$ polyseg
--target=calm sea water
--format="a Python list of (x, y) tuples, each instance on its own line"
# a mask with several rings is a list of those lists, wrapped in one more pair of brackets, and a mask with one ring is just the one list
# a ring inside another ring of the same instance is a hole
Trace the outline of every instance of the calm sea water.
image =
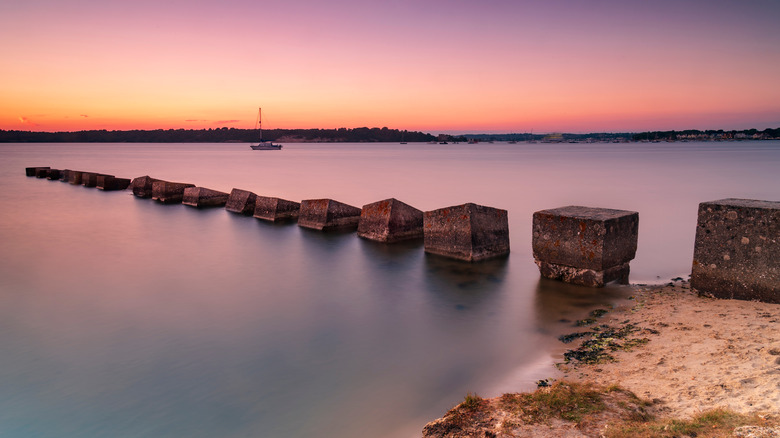
[[(780, 200), (780, 142), (737, 143), (400, 145), (396, 144), (288, 144), (283, 151), (251, 151), (245, 144), (0, 144), (0, 437), (419, 437), (422, 426), (460, 401), (469, 390), (484, 396), (534, 388), (534, 381), (548, 376), (563, 347), (555, 338), (592, 309), (625, 299), (629, 292), (620, 285), (594, 290), (541, 280), (530, 252), (532, 212), (571, 204), (632, 210), (640, 212), (639, 249), (632, 266), (632, 283), (660, 282), (690, 273), (698, 202), (730, 197)], [(23, 176), (25, 167), (46, 166), (102, 172), (130, 178), (144, 175), (226, 191), (235, 187), (293, 200), (327, 197), (358, 206), (393, 196), (424, 211), (469, 202), (507, 209), (512, 250), (509, 259), (471, 265), (425, 255), (420, 242), (388, 246), (362, 240), (351, 234), (324, 234), (289, 225), (272, 225), (217, 209), (203, 210), (134, 198), (129, 192), (108, 192)]]

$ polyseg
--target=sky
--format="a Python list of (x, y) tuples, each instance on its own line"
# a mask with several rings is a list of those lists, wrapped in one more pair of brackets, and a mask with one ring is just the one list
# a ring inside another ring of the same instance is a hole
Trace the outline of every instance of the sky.
[(0, 1), (0, 129), (46, 131), (151, 129), (254, 128), (258, 107), (263, 107), (263, 128), (324, 128), (385, 127), (437, 133), (518, 132), (636, 132), (650, 130), (780, 128), (780, 1), (776, 0), (333, 0), (16, 0)]

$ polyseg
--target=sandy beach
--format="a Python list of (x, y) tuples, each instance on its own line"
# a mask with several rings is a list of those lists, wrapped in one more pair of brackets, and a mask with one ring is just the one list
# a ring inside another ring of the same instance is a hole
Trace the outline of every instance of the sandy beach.
[[(717, 299), (700, 296), (691, 290), (687, 281), (678, 280), (665, 286), (635, 286), (632, 300), (597, 317), (590, 325), (573, 328), (572, 333), (590, 332), (609, 333), (600, 345), (614, 345), (618, 348), (602, 350), (611, 357), (598, 356), (596, 363), (586, 363), (576, 359), (565, 360), (565, 355), (575, 351), (587, 353), (593, 351), (580, 347), (592, 337), (575, 338), (547, 381), (554, 385), (595, 385), (600, 388), (619, 387), (630, 392), (606, 393), (605, 404), (611, 407), (583, 422), (553, 420), (527, 421), (528, 404), (519, 409), (510, 407), (506, 400), (526, 396), (515, 394), (474, 402), (470, 408), (467, 401), (426, 426), (422, 436), (453, 438), (480, 436), (505, 437), (602, 437), (612, 421), (648, 414), (655, 419), (688, 420), (704, 412), (720, 408), (758, 418), (767, 425), (776, 424), (780, 411), (780, 304)], [(780, 427), (763, 427), (747, 426), (740, 428), (720, 428), (702, 436), (731, 436), (780, 437)], [(662, 436), (698, 436), (672, 433)]]
[(702, 297), (690, 290), (687, 282), (676, 282), (663, 287), (637, 287), (634, 304), (617, 308), (603, 316), (599, 324), (617, 325), (629, 323), (643, 329), (652, 329), (648, 342), (629, 351), (614, 351), (615, 362), (591, 365), (581, 364), (560, 365), (563, 377), (570, 380), (620, 385), (642, 398), (654, 401), (659, 412), (673, 417), (686, 418), (707, 410), (722, 407), (741, 413), (780, 413), (780, 305), (736, 300), (724, 300)]

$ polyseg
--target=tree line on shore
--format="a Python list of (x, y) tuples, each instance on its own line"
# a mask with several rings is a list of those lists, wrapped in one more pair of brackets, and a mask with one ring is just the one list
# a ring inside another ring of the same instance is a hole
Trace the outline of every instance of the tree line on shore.
[[(260, 140), (258, 130), (249, 129), (223, 128), (212, 129), (125, 130), (90, 130), (70, 132), (41, 132), (10, 130), (0, 130), (0, 142), (78, 142), (82, 143), (97, 142), (182, 143), (256, 142)], [(262, 139), (272, 141), (283, 139), (287, 141), (352, 142), (424, 142), (436, 140), (435, 136), (422, 132), (383, 128), (362, 128), (314, 129), (270, 129), (262, 131)]]

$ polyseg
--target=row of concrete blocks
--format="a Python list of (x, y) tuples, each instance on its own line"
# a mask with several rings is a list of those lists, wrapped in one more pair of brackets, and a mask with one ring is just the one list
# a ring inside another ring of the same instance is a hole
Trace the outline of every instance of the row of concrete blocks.
[[(720, 298), (750, 300), (780, 303), (780, 202), (729, 198), (699, 204), (690, 286), (701, 294)], [(601, 286), (610, 281), (628, 282), (629, 262), (634, 258), (637, 246), (638, 228), (638, 212), (574, 206), (536, 212), (533, 217), (533, 254), (542, 276), (588, 286)]]
[[(65, 179), (75, 184), (94, 184), (107, 190), (121, 190), (131, 184), (134, 196), (153, 199), (163, 203), (181, 203), (195, 207), (224, 207), (229, 211), (269, 221), (297, 220), (300, 226), (320, 230), (357, 230), (360, 237), (387, 243), (423, 237), (426, 252), (468, 261), (477, 261), (505, 255), (509, 252), (507, 211), (470, 203), (426, 212), (421, 211), (393, 198), (365, 205), (362, 209), (330, 199), (305, 200), (300, 203), (273, 197), (259, 196), (249, 191), (234, 189), (229, 194), (188, 184), (164, 181), (145, 176), (129, 181), (108, 175), (40, 168), (27, 168), (27, 176)], [(692, 287), (700, 292), (718, 297), (780, 302), (780, 202), (732, 199), (700, 203), (691, 280)], [(629, 263), (636, 255), (638, 237), (638, 212), (576, 206), (534, 212), (532, 230), (533, 256), (542, 276), (580, 285), (600, 287), (611, 281), (628, 283)]]
[(75, 185), (82, 185), (86, 187), (92, 187), (107, 191), (126, 190), (129, 186), (132, 180), (124, 178), (118, 178), (113, 175), (103, 174), (95, 172), (89, 172), (66, 169), (53, 169), (49, 167), (31, 167), (26, 169), (26, 176), (30, 177), (45, 178), (51, 180), (58, 180)]
[(144, 176), (133, 180), (131, 184), (134, 195), (167, 203), (181, 203), (195, 207), (223, 207), (230, 212), (247, 215), (271, 222), (296, 221), (300, 227), (325, 231), (356, 231), (360, 237), (380, 242), (391, 243), (406, 240), (423, 238), (426, 252), (468, 261), (477, 261), (509, 254), (508, 216), (506, 210), (482, 206), (471, 203), (425, 212), (392, 198), (365, 205), (361, 209), (332, 199), (314, 199), (297, 202), (274, 197), (261, 196), (249, 191), (233, 188), (230, 194), (189, 184), (169, 182)]

